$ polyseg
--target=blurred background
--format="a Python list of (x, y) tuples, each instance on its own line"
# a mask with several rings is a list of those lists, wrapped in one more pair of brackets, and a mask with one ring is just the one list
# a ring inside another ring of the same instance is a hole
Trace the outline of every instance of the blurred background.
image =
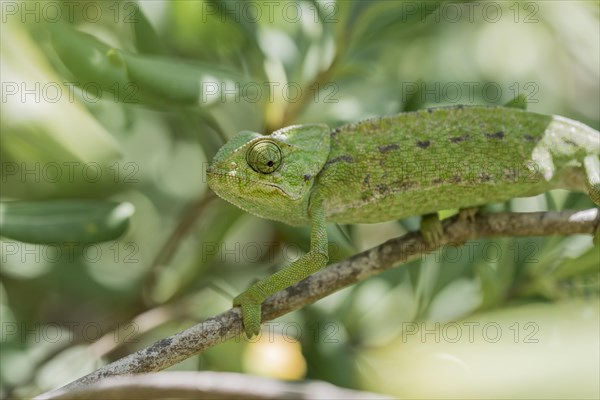
[[(69, 382), (86, 373), (229, 308), (233, 297), (308, 249), (309, 228), (294, 228), (250, 216), (214, 196), (207, 187), (204, 170), (219, 146), (241, 129), (266, 133), (294, 123), (322, 122), (334, 127), (369, 117), (434, 106), (487, 104), (502, 105), (520, 95), (530, 111), (565, 116), (600, 128), (600, 52), (599, 5), (597, 1), (459, 2), (409, 1), (153, 1), (1, 2), (1, 151), (1, 317), (0, 390), (2, 397), (27, 398)], [(485, 397), (494, 398), (598, 398), (600, 367), (599, 253), (588, 236), (483, 240), (443, 250), (365, 281), (265, 325), (260, 338), (229, 340), (170, 369), (244, 372), (289, 380), (316, 379), (346, 387), (411, 398)], [(331, 261), (337, 261), (418, 227), (419, 217), (380, 225), (329, 226)], [(487, 206), (489, 211), (528, 211), (594, 207), (586, 195), (557, 190), (545, 195)]]

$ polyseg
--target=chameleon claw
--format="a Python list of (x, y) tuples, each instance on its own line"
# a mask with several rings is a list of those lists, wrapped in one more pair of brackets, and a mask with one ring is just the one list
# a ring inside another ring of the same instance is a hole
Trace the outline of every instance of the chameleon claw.
[(462, 222), (466, 222), (471, 224), (475, 222), (475, 218), (476, 216), (479, 212), (481, 208), (479, 207), (469, 207), (467, 208), (463, 208), (459, 209), (459, 218)]
[(242, 312), (242, 317), (245, 335), (249, 339), (260, 333), (261, 309), (261, 304), (253, 299), (245, 292), (234, 298), (233, 303), (234, 306), (241, 306)]
[(444, 235), (442, 226), (441, 222), (437, 213), (433, 213), (424, 215), (423, 215), (420, 226), (420, 230), (423, 237), (425, 241), (428, 245), (436, 245), (442, 240)]

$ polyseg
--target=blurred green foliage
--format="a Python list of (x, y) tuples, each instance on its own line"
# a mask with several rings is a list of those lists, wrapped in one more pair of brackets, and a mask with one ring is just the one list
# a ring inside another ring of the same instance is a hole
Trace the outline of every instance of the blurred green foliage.
[[(175, 1), (2, 2), (2, 81), (1, 150), (2, 164), (1, 317), (0, 394), (25, 398), (66, 383), (100, 366), (230, 307), (232, 298), (253, 282), (289, 262), (308, 247), (308, 231), (257, 219), (217, 199), (206, 189), (205, 165), (223, 142), (242, 129), (269, 132), (294, 123), (323, 122), (333, 127), (372, 116), (450, 104), (505, 104), (516, 97), (532, 111), (566, 116), (600, 128), (599, 7), (597, 2), (296, 1)], [(402, 340), (408, 322), (489, 320), (492, 310), (528, 310), (524, 319), (540, 326), (539, 338), (554, 341), (558, 367), (546, 374), (560, 374), (560, 388), (573, 397), (597, 396), (597, 364), (587, 359), (598, 355), (598, 343), (590, 340), (598, 326), (599, 257), (588, 236), (563, 238), (522, 238), (472, 242), (464, 248), (448, 248), (357, 285), (266, 325), (260, 343), (230, 340), (172, 368), (253, 372), (289, 379), (309, 378), (401, 396), (443, 396), (422, 379), (418, 386), (388, 385), (393, 376), (381, 354), (410, 353), (433, 338), (416, 343)], [(330, 227), (332, 262), (418, 227), (418, 217), (370, 226)], [(489, 393), (514, 397), (544, 393), (534, 373), (542, 358), (523, 364), (523, 349), (508, 346), (506, 368), (516, 373), (496, 376), (496, 382), (515, 391)], [(551, 194), (488, 206), (489, 211), (514, 210), (519, 211), (593, 207), (586, 195), (556, 191)], [(565, 313), (535, 314), (537, 304), (564, 306), (587, 323), (565, 322)], [(397, 365), (423, 372), (440, 365), (433, 359)], [(486, 358), (486, 346), (471, 342), (468, 354)], [(507, 334), (517, 316), (497, 320)], [(467, 385), (447, 391), (462, 396), (474, 395)], [(278, 339), (299, 336), (301, 347)], [(110, 211), (118, 204), (136, 213)], [(452, 358), (452, 348), (447, 346), (438, 353)], [(469, 371), (474, 380), (486, 371)]]

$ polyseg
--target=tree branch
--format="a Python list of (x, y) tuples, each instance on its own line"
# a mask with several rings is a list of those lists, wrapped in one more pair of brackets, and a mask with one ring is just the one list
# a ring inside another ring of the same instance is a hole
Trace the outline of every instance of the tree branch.
[(290, 398), (301, 399), (340, 399), (357, 400), (361, 399), (378, 400), (391, 400), (392, 397), (369, 392), (351, 390), (320, 381), (285, 381), (269, 378), (238, 373), (203, 371), (166, 371), (158, 373), (152, 373), (129, 376), (121, 376), (111, 377), (91, 385), (67, 392), (64, 392), (51, 399), (59, 400), (132, 399), (162, 399), (167, 398), (190, 399), (223, 400), (239, 399), (270, 400)]
[[(593, 234), (600, 225), (599, 209), (553, 212), (479, 214), (472, 221), (467, 221), (460, 214), (444, 221), (444, 237), (437, 246), (427, 245), (418, 231), (390, 240), (378, 246), (338, 263), (332, 264), (292, 286), (269, 297), (262, 305), (262, 322), (268, 321), (314, 302), (350, 285), (366, 279), (393, 267), (413, 260), (442, 246), (459, 246), (470, 240), (481, 238), (506, 236), (512, 237), (587, 234)], [(157, 371), (167, 368), (206, 349), (242, 333), (241, 314), (237, 306), (179, 333), (158, 341), (147, 347), (107, 365), (53, 392), (46, 393), (39, 398), (83, 387), (107, 377)]]

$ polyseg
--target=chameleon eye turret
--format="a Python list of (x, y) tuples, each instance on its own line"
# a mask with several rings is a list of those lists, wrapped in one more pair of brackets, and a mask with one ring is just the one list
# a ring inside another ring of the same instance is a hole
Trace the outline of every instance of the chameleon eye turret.
[(246, 160), (250, 167), (255, 171), (264, 174), (270, 174), (276, 171), (281, 166), (283, 157), (279, 146), (271, 140), (263, 140), (254, 144), (248, 151)]

